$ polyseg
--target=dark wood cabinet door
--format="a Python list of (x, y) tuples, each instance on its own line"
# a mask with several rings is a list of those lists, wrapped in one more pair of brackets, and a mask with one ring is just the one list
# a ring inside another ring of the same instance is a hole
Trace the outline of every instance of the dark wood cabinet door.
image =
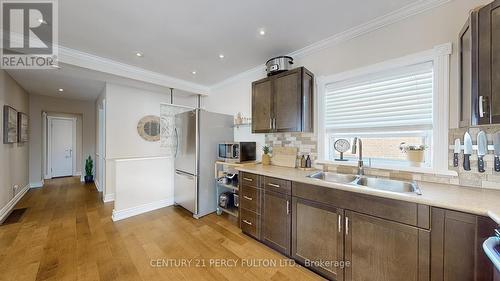
[(286, 255), (290, 255), (291, 222), (291, 196), (284, 194), (266, 190), (264, 192), (264, 196), (262, 210), (262, 226), (261, 239), (265, 244)]
[(273, 101), (273, 97), (272, 80), (268, 78), (261, 80), (257, 81), (252, 84), (252, 133), (266, 133), (272, 131), (272, 121), (273, 115), (272, 111)]
[(431, 281), (491, 281), (493, 278), (493, 268), (490, 262), (482, 250), (482, 244), (488, 237), (492, 235), (496, 224), (488, 218), (479, 217), (471, 214), (436, 208), (432, 208), (431, 215), (432, 226), (431, 241)]
[(301, 79), (302, 74), (301, 67), (278, 75), (273, 81), (274, 93), (274, 130), (278, 132), (292, 132), (301, 131), (302, 123), (302, 105), (301, 107), (302, 99)]
[[(480, 45), (480, 59), (479, 57), (480, 70), (484, 72), (480, 74), (480, 85), (484, 90), (485, 95), (489, 95), (489, 101), (485, 102), (488, 115), (485, 117), (489, 117), (492, 124), (500, 124), (500, 0), (497, 0), (482, 9), (481, 10), (479, 15), (480, 43), (484, 41), (484, 45)], [(482, 78), (482, 75), (487, 75), (486, 78)], [(479, 93), (483, 92), (481, 88)]]
[(305, 265), (307, 259), (310, 268), (331, 280), (343, 280), (343, 264), (341, 263), (344, 259), (343, 210), (341, 209), (329, 206), (295, 197), (292, 198), (292, 257), (296, 260)]
[(345, 258), (351, 265), (345, 268), (345, 281), (418, 281), (429, 280), (430, 232), (418, 228), (365, 215), (350, 211), (345, 211)]

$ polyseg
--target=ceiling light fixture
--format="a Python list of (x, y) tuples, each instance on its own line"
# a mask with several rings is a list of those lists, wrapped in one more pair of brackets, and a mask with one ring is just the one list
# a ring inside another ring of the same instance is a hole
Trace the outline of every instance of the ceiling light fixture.
[(222, 59), (225, 57), (224, 54), (219, 54), (219, 58)]
[(194, 75), (196, 75), (198, 73), (195, 71), (190, 72)]
[(136, 52), (136, 56), (139, 57), (143, 57), (143, 53), (140, 52)]
[(41, 18), (40, 19), (39, 17), (38, 22), (42, 24), (47, 24), (47, 22)]
[(63, 92), (65, 90), (63, 88), (59, 88), (58, 90), (59, 92)]
[(262, 36), (264, 36), (266, 33), (265, 29), (263, 28), (262, 27), (259, 31), (259, 34)]

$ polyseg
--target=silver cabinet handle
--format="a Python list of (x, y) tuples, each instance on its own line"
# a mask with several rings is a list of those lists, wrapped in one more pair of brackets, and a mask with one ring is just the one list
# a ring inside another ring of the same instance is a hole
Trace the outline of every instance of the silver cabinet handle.
[(273, 129), (273, 120), (274, 119), (270, 118), (269, 123), (269, 128), (272, 129)]
[(486, 116), (488, 112), (485, 110), (485, 106), (487, 109), (488, 105), (488, 97), (480, 96), (479, 97), (479, 115), (480, 117), (484, 117)]
[(254, 180), (250, 178), (242, 178), (245, 180), (251, 182)]
[(271, 183), (268, 183), (268, 185), (276, 188), (280, 188), (280, 185), (275, 184)]
[(254, 199), (252, 198), (247, 196), (243, 196), (243, 198), (251, 201)]
[(286, 204), (287, 202), (287, 216), (290, 212), (289, 205), (289, 201), (287, 200)]
[(341, 230), (341, 215), (338, 215), (338, 231), (340, 234)]
[(347, 216), (345, 219), (345, 232), (347, 236), (349, 233), (349, 220)]
[(246, 220), (242, 220), (244, 223), (249, 225), (252, 226), (252, 223)]
[(273, 118), (273, 129), (276, 129), (276, 118)]

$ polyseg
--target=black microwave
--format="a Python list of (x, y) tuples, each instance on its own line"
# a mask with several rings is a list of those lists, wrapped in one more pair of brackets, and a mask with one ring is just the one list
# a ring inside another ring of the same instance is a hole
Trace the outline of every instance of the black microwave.
[(218, 159), (223, 161), (241, 163), (241, 162), (256, 161), (256, 142), (227, 142), (225, 143), (220, 143), (218, 146)]

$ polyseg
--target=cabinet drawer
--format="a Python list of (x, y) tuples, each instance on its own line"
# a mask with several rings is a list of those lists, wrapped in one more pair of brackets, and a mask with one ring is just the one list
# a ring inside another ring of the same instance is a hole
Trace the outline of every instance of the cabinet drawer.
[(263, 189), (275, 192), (282, 193), (289, 195), (291, 194), (291, 183), (290, 181), (274, 178), (268, 177), (264, 177), (263, 183)]
[(261, 191), (258, 189), (253, 187), (242, 185), (240, 191), (240, 207), (254, 212), (258, 214), (260, 214)]
[(242, 208), (240, 208), (240, 226), (242, 230), (242, 232), (260, 240), (260, 217), (259, 215), (255, 213)]
[(242, 172), (241, 175), (241, 180), (240, 178), (241, 185), (245, 185), (255, 187), (259, 187), (258, 182), (259, 177), (258, 175), (244, 172)]

